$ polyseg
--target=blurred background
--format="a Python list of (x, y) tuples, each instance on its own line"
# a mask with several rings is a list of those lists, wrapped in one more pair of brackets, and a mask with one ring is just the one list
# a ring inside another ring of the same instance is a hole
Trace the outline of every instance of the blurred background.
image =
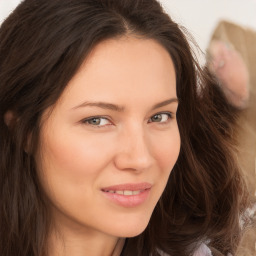
[[(189, 30), (196, 40), (201, 49), (205, 51), (209, 42), (212, 33), (219, 20), (223, 20), (224, 19), (238, 24), (244, 26), (252, 28), (256, 30), (256, 0), (192, 0), (160, 0), (161, 3), (174, 20), (183, 25)], [(0, 0), (0, 24), (8, 15), (22, 0)]]

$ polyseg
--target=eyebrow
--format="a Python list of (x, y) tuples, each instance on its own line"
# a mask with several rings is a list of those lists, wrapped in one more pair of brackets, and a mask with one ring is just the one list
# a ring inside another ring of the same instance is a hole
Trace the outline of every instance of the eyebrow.
[(167, 100), (166, 100), (162, 102), (155, 104), (152, 108), (152, 110), (162, 107), (168, 105), (172, 103), (178, 103), (178, 98), (172, 98)]
[[(84, 107), (96, 107), (104, 109), (111, 110), (119, 112), (123, 112), (125, 109), (125, 107), (123, 106), (118, 105), (110, 103), (104, 102), (83, 102), (83, 103), (71, 109), (76, 109)], [(158, 103), (153, 106), (151, 110), (152, 110), (168, 105), (172, 103), (178, 103), (178, 99), (176, 98), (173, 98), (166, 100), (162, 102)]]

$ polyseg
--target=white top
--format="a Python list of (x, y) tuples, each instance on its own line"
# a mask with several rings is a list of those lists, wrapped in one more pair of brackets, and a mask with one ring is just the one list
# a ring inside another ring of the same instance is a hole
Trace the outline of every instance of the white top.
[[(213, 256), (210, 249), (209, 248), (206, 244), (202, 243), (195, 253), (194, 252), (193, 256)], [(167, 254), (165, 254), (167, 253), (160, 252), (161, 254), (161, 256), (171, 256)]]

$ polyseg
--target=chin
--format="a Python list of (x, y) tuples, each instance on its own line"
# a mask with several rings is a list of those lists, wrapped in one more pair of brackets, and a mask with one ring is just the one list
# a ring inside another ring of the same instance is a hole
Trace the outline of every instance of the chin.
[(135, 229), (128, 232), (125, 232), (127, 233), (123, 236), (122, 237), (130, 238), (135, 237), (143, 233), (143, 232), (146, 228), (148, 226), (143, 227), (145, 228), (138, 230), (140, 229)]
[(141, 234), (145, 230), (147, 226), (146, 226), (142, 228), (136, 228), (132, 229), (130, 228), (126, 230), (120, 231), (122, 232), (118, 232), (114, 235), (118, 237), (130, 238), (135, 237)]
[[(113, 227), (112, 231), (114, 234), (112, 235), (119, 237), (124, 237), (129, 238), (134, 237), (139, 235), (145, 230), (148, 225), (150, 218), (144, 217), (145, 218), (134, 220), (128, 220), (122, 223), (118, 223), (118, 225), (114, 227)], [(117, 224), (116, 222), (115, 224)]]

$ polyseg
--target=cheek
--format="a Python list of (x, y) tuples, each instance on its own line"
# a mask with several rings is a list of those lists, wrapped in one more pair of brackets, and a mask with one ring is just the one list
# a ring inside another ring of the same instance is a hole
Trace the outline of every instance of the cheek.
[(90, 176), (100, 171), (101, 167), (107, 164), (109, 160), (105, 150), (106, 144), (99, 140), (92, 139), (88, 138), (84, 139), (80, 136), (75, 136), (67, 135), (65, 136), (54, 136), (53, 135), (51, 139), (47, 139), (48, 143), (43, 149), (43, 158), (45, 163), (48, 167), (43, 168), (46, 169), (54, 169), (54, 172), (58, 173), (65, 176), (71, 180), (78, 179), (78, 181), (83, 181), (79, 178), (86, 176)]
[(152, 196), (154, 204), (155, 205), (161, 196), (165, 188), (169, 178), (171, 172), (178, 158), (180, 150), (180, 137), (178, 127), (174, 127), (171, 131), (165, 132), (158, 136), (154, 136), (154, 138), (151, 149), (157, 164), (157, 171), (154, 172), (154, 177), (157, 182), (155, 188), (154, 192)]
[(95, 138), (90, 139), (88, 138), (85, 139), (81, 136), (70, 132), (69, 134), (60, 133), (56, 134), (51, 133), (43, 138), (39, 162), (41, 167), (39, 167), (42, 185), (51, 202), (64, 212), (69, 211), (68, 209), (79, 209), (82, 213), (81, 205), (87, 206), (87, 204), (95, 195), (95, 191), (97, 191), (97, 181), (104, 171), (104, 168), (109, 164), (109, 156), (105, 154), (104, 147), (106, 148), (106, 142), (105, 144), (100, 141), (95, 140)]
[(156, 141), (155, 142), (153, 148), (154, 148), (155, 156), (155, 160), (156, 158), (161, 169), (165, 174), (169, 175), (178, 158), (180, 150), (180, 137), (178, 128), (174, 128), (170, 136), (170, 134), (165, 134)]

